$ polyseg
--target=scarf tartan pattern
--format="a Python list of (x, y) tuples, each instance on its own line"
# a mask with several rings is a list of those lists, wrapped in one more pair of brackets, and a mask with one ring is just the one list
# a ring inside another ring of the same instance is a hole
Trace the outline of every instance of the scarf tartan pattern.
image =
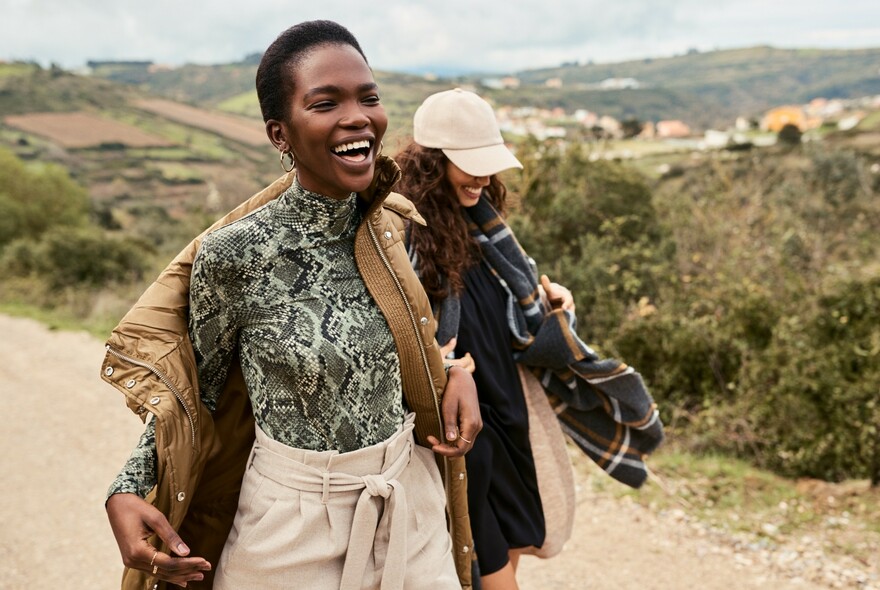
[[(663, 439), (663, 428), (657, 409), (639, 373), (632, 368), (614, 359), (603, 359), (577, 336), (575, 313), (559, 309), (548, 311), (539, 296), (537, 267), (520, 246), (509, 226), (487, 199), (480, 199), (476, 205), (464, 210), (469, 222), (469, 231), (481, 248), (482, 254), (500, 283), (509, 294), (506, 315), (513, 338), (514, 358), (533, 372), (542, 384), (563, 429), (582, 450), (613, 478), (636, 489), (648, 478), (644, 457), (657, 448)], [(438, 341), (442, 344), (457, 334), (460, 317), (459, 302), (457, 296), (448, 296), (439, 306)]]

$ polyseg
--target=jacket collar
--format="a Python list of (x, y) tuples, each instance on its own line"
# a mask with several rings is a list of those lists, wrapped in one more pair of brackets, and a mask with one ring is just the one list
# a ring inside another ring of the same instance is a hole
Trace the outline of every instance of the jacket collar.
[(385, 200), (391, 192), (394, 185), (398, 182), (402, 175), (400, 169), (394, 160), (389, 157), (384, 155), (380, 155), (377, 160), (376, 167), (373, 180), (368, 188), (358, 194), (359, 199), (367, 208), (367, 214), (374, 212), (380, 208)]

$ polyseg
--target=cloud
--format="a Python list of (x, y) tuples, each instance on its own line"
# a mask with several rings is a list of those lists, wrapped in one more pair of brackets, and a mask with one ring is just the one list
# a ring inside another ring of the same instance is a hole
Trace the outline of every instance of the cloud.
[(701, 0), (668, 0), (662, 3), (639, 0), (620, 0), (614, 3), (596, 0), (493, 0), (473, 1), (378, 0), (368, 3), (344, 0), (309, 4), (287, 0), (215, 0), (209, 3), (192, 3), (175, 0), (0, 0), (0, 58), (34, 59), (74, 67), (90, 59), (148, 59), (168, 63), (216, 63), (237, 60), (250, 53), (264, 49), (286, 27), (302, 20), (328, 18), (345, 24), (357, 36), (374, 68), (390, 70), (494, 71), (508, 72), (526, 68), (557, 65), (564, 61), (616, 61), (681, 53), (690, 48), (707, 49), (756, 45), (847, 47), (878, 45), (877, 27), (865, 27), (865, 23), (880, 22), (880, 4), (873, 0), (850, 0), (845, 3), (828, 3), (823, 0), (777, 1), (753, 0), (708, 4)]

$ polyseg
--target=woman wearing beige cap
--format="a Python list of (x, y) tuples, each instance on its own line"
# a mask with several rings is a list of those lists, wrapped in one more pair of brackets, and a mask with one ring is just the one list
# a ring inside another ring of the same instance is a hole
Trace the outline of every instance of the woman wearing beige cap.
[(483, 590), (516, 589), (515, 573), (519, 556), (525, 553), (547, 558), (558, 553), (572, 532), (574, 502), (573, 478), (562, 431), (611, 476), (636, 488), (648, 477), (642, 458), (662, 441), (662, 429), (656, 409), (639, 374), (618, 360), (601, 358), (576, 336), (573, 297), (567, 289), (538, 274), (533, 260), (523, 251), (503, 217), (506, 189), (496, 174), (504, 170), (523, 167), (504, 145), (491, 105), (472, 92), (456, 89), (430, 95), (414, 114), (414, 141), (397, 157), (404, 176), (399, 189), (416, 203), (428, 226), (409, 226), (409, 256), (429, 295), (438, 321), (437, 339), (454, 363), (473, 371), (485, 428), (466, 459), (469, 477), (468, 498), (477, 561)]
[[(399, 190), (413, 200), (429, 225), (411, 227), (410, 255), (435, 308), (439, 323), (437, 338), (447, 352), (454, 352), (455, 359), (448, 362), (473, 370), (485, 427), (466, 459), (468, 470), (468, 498), (477, 559), (483, 589), (516, 588), (515, 571), (520, 554), (546, 548), (547, 527), (529, 431), (529, 412), (512, 346), (508, 312), (511, 295), (502, 266), (518, 263), (507, 259), (500, 250), (486, 250), (491, 241), (508, 247), (517, 244), (503, 220), (506, 190), (497, 173), (522, 166), (504, 144), (491, 106), (473, 92), (456, 89), (428, 96), (414, 118), (414, 141), (396, 158), (404, 174)], [(534, 280), (528, 287), (538, 304), (540, 290), (564, 309), (575, 309), (570, 291), (541, 276), (542, 290)], [(563, 459), (555, 485), (571, 498), (570, 468)], [(534, 278), (530, 268), (510, 269), (527, 282)], [(553, 418), (551, 424), (557, 450), (563, 439)], [(530, 264), (516, 245), (519, 263)], [(536, 306), (533, 313), (545, 313)]]

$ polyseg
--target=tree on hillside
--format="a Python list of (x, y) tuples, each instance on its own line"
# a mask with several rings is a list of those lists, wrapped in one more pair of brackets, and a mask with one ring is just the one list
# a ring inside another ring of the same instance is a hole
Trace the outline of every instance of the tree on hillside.
[(27, 166), (13, 154), (5, 150), (0, 150), (0, 250), (12, 240), (23, 237), (35, 239), (52, 226), (77, 226), (87, 222), (89, 207), (88, 195), (84, 189), (71, 180), (66, 170), (54, 165)]
[(791, 123), (787, 123), (782, 127), (778, 133), (778, 139), (780, 143), (787, 145), (797, 145), (801, 143), (802, 136), (802, 132), (799, 127)]
[(89, 221), (89, 200), (86, 191), (70, 179), (66, 170), (54, 165), (27, 166), (11, 153), (0, 149), (0, 276), (7, 280), (14, 279), (32, 280), (23, 287), (32, 298), (27, 302), (32, 304), (36, 292), (44, 286), (51, 290), (80, 286), (94, 286), (142, 279), (149, 264), (148, 255), (152, 253), (152, 247), (140, 240), (129, 238), (113, 238)]
[(642, 132), (643, 124), (637, 117), (628, 117), (621, 122), (621, 127), (624, 138), (631, 138), (637, 136)]

